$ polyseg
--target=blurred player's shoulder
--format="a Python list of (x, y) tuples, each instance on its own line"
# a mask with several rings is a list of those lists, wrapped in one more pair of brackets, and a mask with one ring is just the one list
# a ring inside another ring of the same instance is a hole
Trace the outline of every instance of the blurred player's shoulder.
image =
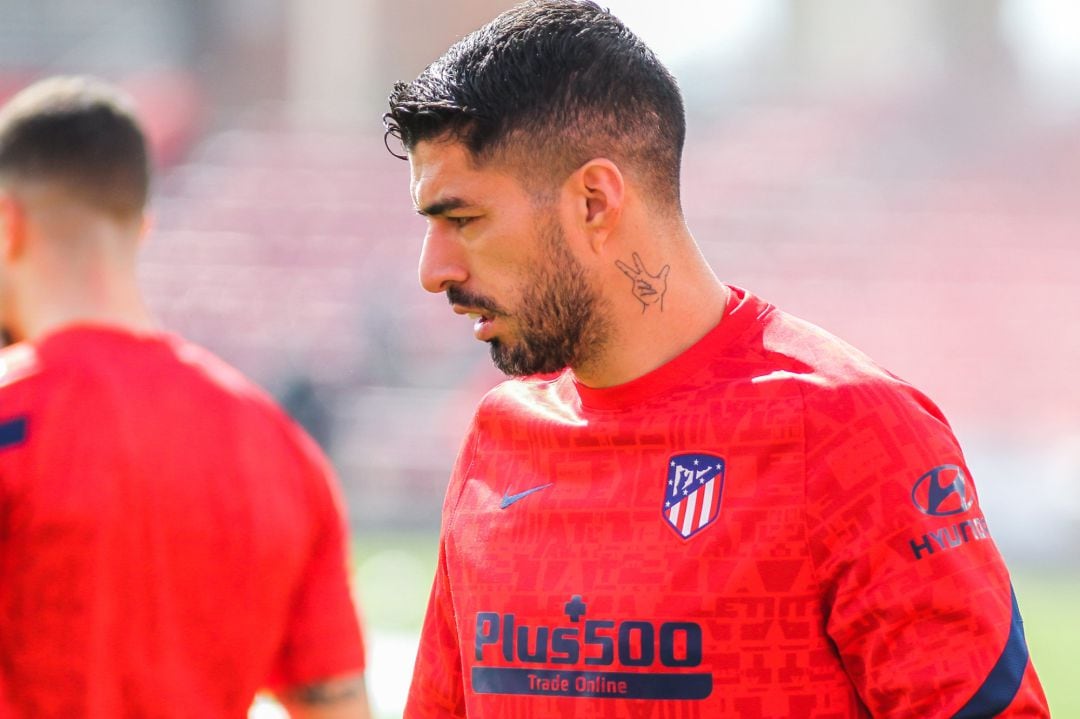
[(161, 337), (171, 347), (176, 359), (210, 383), (231, 394), (241, 397), (246, 397), (260, 401), (269, 401), (269, 396), (251, 380), (241, 372), (209, 350), (176, 334), (167, 333)]
[(27, 343), (16, 343), (0, 350), (0, 389), (10, 386), (35, 375), (40, 371), (41, 365), (38, 354), (33, 346)]
[(276, 435), (287, 440), (282, 446), (300, 446), (303, 454), (322, 459), (309, 445), (313, 443), (268, 393), (238, 370), (209, 350), (174, 333), (162, 330), (136, 331), (121, 327), (91, 324), (76, 324), (59, 329), (32, 343), (23, 343), (4, 350), (4, 357), (12, 353), (11, 376), (37, 373), (45, 384), (37, 391), (31, 391), (28, 401), (38, 408), (66, 412), (65, 403), (73, 396), (112, 405), (112, 400), (102, 399), (122, 393), (121, 405), (160, 405), (166, 401), (174, 416), (199, 416), (201, 424), (231, 424), (248, 427), (248, 432), (254, 434), (256, 425), (263, 427), (262, 436), (269, 438)]
[(322, 474), (328, 475), (333, 473), (329, 461), (313, 438), (292, 418), (268, 392), (240, 371), (208, 349), (176, 334), (166, 333), (161, 337), (170, 347), (177, 361), (195, 375), (199, 383), (205, 386), (206, 391), (220, 395), (220, 401), (236, 406), (246, 405), (249, 413), (253, 416), (257, 415), (277, 427), (277, 431), (286, 441), (285, 446), (296, 448), (306, 461), (318, 466)]

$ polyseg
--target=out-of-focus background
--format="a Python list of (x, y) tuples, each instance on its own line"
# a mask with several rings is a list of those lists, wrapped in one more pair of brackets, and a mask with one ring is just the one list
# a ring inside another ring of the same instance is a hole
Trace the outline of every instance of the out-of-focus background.
[[(927, 392), (944, 409), (964, 445), (993, 534), (1014, 572), (1031, 648), (1057, 716), (1080, 716), (1075, 649), (1080, 637), (1080, 270), (1080, 5), (1070, 0), (609, 0), (610, 7), (653, 46), (681, 81), (690, 119), (683, 178), (687, 220), (718, 274), (842, 336)], [(34, 78), (58, 72), (93, 73), (120, 83), (137, 99), (154, 143), (160, 170), (154, 201), (156, 224), (140, 270), (150, 303), (165, 324), (212, 349), (271, 390), (326, 448), (341, 475), (356, 536), (357, 590), (365, 609), (370, 645), (370, 689), (380, 717), (400, 716), (432, 570), (442, 491), (474, 402), (499, 379), (466, 322), (417, 286), (415, 267), (424, 226), (408, 200), (408, 166), (385, 151), (380, 118), (392, 82), (411, 79), (453, 41), (511, 4), (488, 0), (0, 0), (0, 101)], [(272, 717), (276, 709), (262, 702), (253, 714)]]

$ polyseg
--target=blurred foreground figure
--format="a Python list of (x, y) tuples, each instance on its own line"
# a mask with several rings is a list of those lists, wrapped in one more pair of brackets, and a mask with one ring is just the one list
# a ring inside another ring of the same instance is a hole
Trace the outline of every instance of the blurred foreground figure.
[(386, 119), (389, 135), (400, 139), (411, 164), (413, 201), (428, 223), (420, 264), (420, 282), (475, 319), (475, 333), (510, 380), (489, 393), (476, 412), (445, 499), (439, 560), (406, 717), (897, 717), (1048, 716), (1045, 699), (1031, 663), (1008, 573), (989, 534), (968, 469), (946, 420), (930, 400), (841, 341), (744, 290), (717, 281), (684, 223), (678, 186), (685, 117), (677, 84), (648, 48), (615, 18), (589, 2), (554, 0), (524, 3), (462, 40), (412, 82), (395, 86)]
[(0, 717), (245, 717), (257, 690), (272, 687), (295, 717), (367, 717), (361, 635), (347, 583), (345, 529), (340, 498), (328, 464), (312, 441), (261, 391), (208, 352), (156, 328), (135, 287), (136, 250), (144, 233), (149, 173), (144, 138), (124, 99), (105, 85), (81, 78), (54, 78), (25, 89), (0, 111), (0, 321), (14, 344), (0, 352)]

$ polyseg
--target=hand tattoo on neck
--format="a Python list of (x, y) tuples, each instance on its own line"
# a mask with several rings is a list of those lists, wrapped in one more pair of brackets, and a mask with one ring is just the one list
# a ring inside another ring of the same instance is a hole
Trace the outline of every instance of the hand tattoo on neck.
[(628, 277), (632, 280), (632, 291), (635, 298), (642, 303), (642, 314), (652, 305), (658, 305), (662, 313), (663, 309), (663, 299), (667, 289), (667, 279), (671, 265), (664, 265), (657, 274), (650, 273), (645, 267), (640, 255), (635, 252), (632, 256), (634, 263), (634, 268), (619, 260), (615, 260), (617, 267)]

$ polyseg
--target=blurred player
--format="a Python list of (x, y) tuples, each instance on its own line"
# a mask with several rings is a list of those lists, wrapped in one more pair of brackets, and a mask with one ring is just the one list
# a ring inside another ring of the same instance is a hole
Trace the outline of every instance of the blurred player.
[(439, 560), (406, 717), (921, 717), (1047, 716), (1045, 699), (1031, 664), (1007, 571), (988, 532), (967, 467), (947, 422), (930, 400), (834, 337), (713, 276), (683, 221), (678, 187), (685, 118), (677, 84), (649, 50), (615, 18), (590, 3), (552, 0), (519, 5), (459, 42), (411, 83), (394, 87), (386, 126), (403, 144), (411, 164), (413, 201), (429, 222), (419, 267), (424, 288), (445, 294), (456, 312), (474, 317), (476, 338), (488, 342), (497, 367), (516, 378), (491, 391), (476, 412), (446, 495)]
[(53, 78), (26, 89), (0, 110), (0, 322), (16, 343), (0, 352), (0, 717), (245, 717), (257, 689), (272, 687), (294, 717), (367, 717), (363, 646), (346, 574), (347, 538), (338, 489), (320, 450), (260, 390), (208, 352), (156, 328), (136, 289), (136, 252), (144, 231), (149, 172), (143, 136), (125, 100), (107, 86), (84, 78)]

